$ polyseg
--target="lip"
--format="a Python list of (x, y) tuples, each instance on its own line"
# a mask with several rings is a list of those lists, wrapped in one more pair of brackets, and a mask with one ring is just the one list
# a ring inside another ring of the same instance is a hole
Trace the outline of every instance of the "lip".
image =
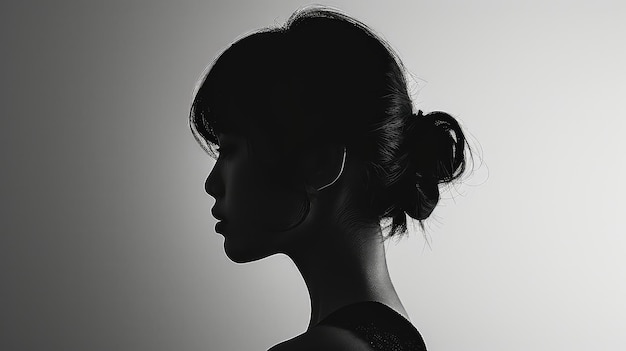
[(224, 233), (226, 222), (224, 221), (220, 221), (216, 223), (215, 227), (215, 231), (218, 233)]
[(212, 214), (214, 218), (215, 218), (219, 221), (223, 221), (225, 220), (225, 216), (222, 215), (219, 211), (214, 208), (211, 211)]
[(220, 221), (215, 224), (215, 231), (218, 233), (223, 234), (225, 229), (226, 223), (227, 222), (221, 221)]

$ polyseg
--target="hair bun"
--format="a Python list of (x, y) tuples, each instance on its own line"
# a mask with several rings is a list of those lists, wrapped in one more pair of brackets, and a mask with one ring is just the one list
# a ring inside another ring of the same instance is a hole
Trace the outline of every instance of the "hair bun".
[(406, 136), (406, 145), (411, 156), (411, 161), (415, 165), (420, 177), (436, 181), (438, 183), (449, 182), (456, 178), (463, 172), (465, 164), (464, 157), (464, 149), (465, 139), (461, 128), (455, 118), (444, 112), (436, 111), (423, 115), (421, 109), (417, 114), (413, 113), (412, 118), (409, 122)]
[(462, 130), (457, 121), (449, 114), (439, 111), (432, 112), (424, 115), (420, 109), (417, 114), (413, 113), (407, 124), (407, 128), (405, 132), (405, 148), (409, 158), (409, 165), (407, 182), (413, 190), (407, 192), (403, 202), (405, 211), (412, 217), (419, 220), (425, 219), (431, 214), (439, 199), (438, 184), (450, 182), (460, 176), (465, 168), (464, 146), (465, 140)]

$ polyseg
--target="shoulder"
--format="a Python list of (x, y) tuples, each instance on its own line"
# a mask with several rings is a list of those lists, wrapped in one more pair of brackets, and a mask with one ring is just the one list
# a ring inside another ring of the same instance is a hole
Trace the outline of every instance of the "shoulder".
[(348, 330), (326, 325), (317, 326), (306, 332), (296, 337), (278, 344), (269, 349), (268, 351), (318, 351), (322, 350), (327, 351), (372, 351), (373, 349), (366, 341), (360, 338)]

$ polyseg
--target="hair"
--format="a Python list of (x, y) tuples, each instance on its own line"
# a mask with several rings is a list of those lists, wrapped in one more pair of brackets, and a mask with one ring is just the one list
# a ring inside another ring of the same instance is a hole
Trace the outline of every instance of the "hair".
[[(284, 165), (290, 165), (290, 155), (326, 142), (338, 143), (347, 147), (349, 157), (356, 159), (361, 177), (359, 184), (355, 184), (350, 199), (354, 199), (343, 215), (353, 224), (391, 219), (391, 229), (385, 238), (407, 234), (407, 215), (418, 221), (424, 231), (423, 221), (432, 213), (440, 198), (439, 185), (456, 179), (464, 172), (466, 164), (465, 152), (466, 140), (459, 124), (451, 115), (438, 111), (425, 114), (413, 112), (413, 104), (407, 89), (403, 63), (391, 47), (364, 24), (334, 9), (321, 6), (309, 6), (295, 11), (283, 26), (263, 28), (237, 40), (218, 56), (196, 88), (189, 116), (192, 133), (203, 149), (216, 159), (219, 133), (235, 133), (247, 136), (261, 135), (273, 146), (274, 158)], [(227, 117), (234, 110), (240, 111), (238, 119)]]

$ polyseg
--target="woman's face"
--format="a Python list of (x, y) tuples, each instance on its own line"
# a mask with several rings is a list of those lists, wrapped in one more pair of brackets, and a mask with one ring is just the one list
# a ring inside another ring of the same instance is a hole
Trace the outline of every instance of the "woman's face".
[(249, 150), (246, 137), (233, 134), (219, 134), (220, 151), (217, 162), (206, 180), (205, 189), (216, 201), (212, 213), (223, 220), (218, 227), (225, 239), (224, 244), (225, 252), (231, 260), (241, 263), (260, 259), (282, 251), (289, 240), (289, 232), (280, 232), (281, 228), (287, 228), (302, 216), (306, 200), (303, 183), (298, 189), (298, 182), (283, 171), (263, 160), (273, 156), (268, 144), (256, 139), (250, 144), (255, 150)]

